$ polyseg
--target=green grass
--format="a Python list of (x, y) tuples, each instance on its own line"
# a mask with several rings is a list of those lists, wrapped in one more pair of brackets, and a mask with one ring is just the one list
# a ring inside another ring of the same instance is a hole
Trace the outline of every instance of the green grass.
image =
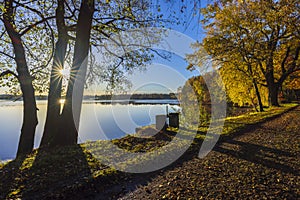
[[(101, 179), (107, 184), (111, 184), (116, 182), (124, 176), (116, 170), (102, 164), (90, 151), (96, 152), (97, 150), (106, 151), (108, 156), (110, 149), (108, 143), (112, 143), (129, 152), (153, 152), (160, 149), (164, 146), (170, 144), (175, 134), (174, 132), (169, 132), (172, 134), (160, 133), (152, 137), (147, 137), (139, 138), (140, 133), (133, 136), (129, 135), (123, 138), (110, 141), (104, 141), (88, 142), (84, 144), (60, 148), (47, 151), (40, 149), (36, 149), (29, 155), (24, 158), (17, 159), (6, 163), (0, 163), (0, 199), (9, 198), (13, 199), (25, 197), (32, 194), (51, 195), (63, 194), (67, 191), (74, 191), (86, 184), (92, 184), (97, 179)], [(226, 135), (234, 133), (244, 128), (248, 125), (252, 125), (263, 121), (271, 117), (277, 116), (290, 109), (298, 104), (286, 104), (278, 108), (270, 108), (261, 113), (249, 113), (234, 117), (226, 117), (222, 134)], [(205, 138), (205, 133), (209, 127), (203, 126), (198, 128), (199, 133), (196, 135), (196, 139), (200, 141)], [(147, 158), (138, 158), (123, 164), (125, 166), (138, 162), (148, 162)], [(182, 145), (186, 145), (185, 140), (181, 139), (177, 144), (169, 145), (170, 150), (178, 148)], [(180, 133), (183, 137), (192, 135), (193, 130), (185, 130)], [(148, 126), (141, 130), (150, 133), (153, 131), (154, 126)], [(110, 154), (115, 159), (123, 155)], [(201, 144), (194, 141), (193, 146)]]
[[(233, 134), (238, 131), (250, 125), (254, 125), (258, 123), (283, 113), (290, 109), (291, 109), (298, 105), (298, 104), (291, 103), (289, 104), (284, 104), (280, 107), (275, 107), (265, 108), (265, 112), (251, 112), (237, 116), (231, 117), (226, 117), (224, 121), (224, 125), (222, 129), (223, 129), (221, 134), (224, 135), (228, 135)], [(205, 133), (207, 132), (209, 127), (209, 122), (207, 125), (203, 125), (199, 126), (197, 130), (200, 132)], [(196, 135), (196, 138), (201, 139), (202, 139), (206, 136), (204, 136), (200, 134)], [(211, 129), (217, 128), (216, 129), (220, 127), (215, 127)]]
[(299, 104), (284, 104), (280, 107), (272, 107), (268, 108), (263, 112), (252, 112), (248, 113), (238, 116), (232, 117), (228, 117), (225, 119), (225, 123), (224, 125), (222, 134), (231, 134), (243, 128), (248, 125), (252, 125), (263, 121), (267, 119), (281, 114), (294, 107), (298, 105)]

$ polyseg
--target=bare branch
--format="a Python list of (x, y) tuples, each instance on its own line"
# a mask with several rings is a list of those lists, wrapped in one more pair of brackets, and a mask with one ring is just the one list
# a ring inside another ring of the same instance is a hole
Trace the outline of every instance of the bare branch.
[(24, 47), (26, 48), (30, 56), (37, 61), (40, 59), (35, 55), (34, 55), (26, 43), (23, 42)]
[(75, 31), (77, 26), (77, 24), (73, 24), (73, 25), (68, 26), (65, 28), (69, 31)]
[(76, 38), (68, 34), (67, 36), (69, 40), (77, 41), (76, 40)]

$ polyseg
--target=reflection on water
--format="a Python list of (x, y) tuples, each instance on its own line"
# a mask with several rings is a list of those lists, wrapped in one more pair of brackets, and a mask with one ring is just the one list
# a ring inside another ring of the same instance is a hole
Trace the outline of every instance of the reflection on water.
[[(118, 104), (112, 105), (107, 105), (92, 103), (90, 102), (86, 104), (83, 104), (80, 125), (78, 142), (81, 143), (87, 141), (92, 141), (102, 139), (112, 139), (121, 137), (127, 134), (134, 133), (136, 127), (143, 126), (155, 123), (155, 115), (166, 113), (166, 105), (151, 105), (147, 104), (141, 105), (122, 105)], [(16, 102), (0, 101), (0, 160), (13, 159), (16, 154), (22, 122), (22, 102)], [(46, 101), (38, 101), (38, 107), (39, 109), (38, 114), (39, 122), (36, 133), (35, 142), (35, 148), (39, 146), (45, 121), (46, 111)]]

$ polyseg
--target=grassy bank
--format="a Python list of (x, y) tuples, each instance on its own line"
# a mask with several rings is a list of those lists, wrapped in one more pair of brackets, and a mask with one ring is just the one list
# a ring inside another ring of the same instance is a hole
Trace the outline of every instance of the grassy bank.
[[(50, 150), (37, 149), (31, 154), (23, 158), (19, 158), (4, 164), (0, 164), (0, 199), (15, 199), (19, 198), (26, 199), (57, 199), (66, 198), (70, 195), (86, 191), (90, 192), (94, 190), (100, 191), (112, 185), (117, 185), (119, 181), (129, 179), (133, 174), (120, 172), (101, 163), (91, 152), (100, 147), (102, 151), (109, 150), (105, 141), (98, 141), (79, 145)], [(245, 128), (262, 122), (279, 115), (293, 108), (297, 104), (287, 104), (278, 108), (271, 108), (262, 113), (251, 113), (245, 114), (235, 117), (230, 117), (226, 118), (222, 135), (233, 135), (237, 132)], [(152, 137), (146, 137), (140, 138), (132, 136), (127, 136), (120, 139), (113, 140), (112, 143), (128, 151), (135, 152), (149, 152), (157, 150), (171, 142), (174, 137), (175, 133), (170, 131), (166, 133), (159, 133)], [(200, 141), (205, 137), (204, 133), (206, 132), (208, 127), (200, 127), (196, 138), (198, 142), (194, 142), (192, 146), (198, 148), (201, 143)], [(149, 130), (153, 132), (153, 127), (147, 127), (144, 131)], [(190, 132), (186, 132), (181, 136), (188, 136)], [(111, 154), (117, 160), (119, 155)], [(137, 163), (142, 160), (135, 160)]]
[(226, 118), (223, 130), (223, 134), (231, 134), (237, 131), (242, 129), (247, 126), (252, 125), (254, 125), (258, 123), (264, 122), (264, 121), (277, 116), (291, 109), (295, 108), (298, 104), (294, 104), (290, 103), (292, 104), (284, 104), (280, 107), (276, 107), (266, 108), (264, 112), (252, 112), (244, 114), (239, 116), (233, 117), (228, 117)]

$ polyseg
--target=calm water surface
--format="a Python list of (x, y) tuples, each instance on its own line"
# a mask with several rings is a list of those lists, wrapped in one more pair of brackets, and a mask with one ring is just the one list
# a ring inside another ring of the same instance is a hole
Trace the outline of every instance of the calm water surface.
[[(155, 123), (155, 115), (162, 114), (166, 114), (166, 107), (168, 103), (172, 103), (172, 101), (160, 101), (163, 104), (123, 105), (118, 104), (112, 105), (105, 105), (93, 102), (87, 102), (83, 104), (80, 123), (78, 143), (81, 143), (87, 141), (93, 141), (101, 139), (110, 139), (119, 138), (127, 134), (135, 133), (135, 128)], [(0, 101), (0, 160), (13, 159), (16, 154), (22, 122), (22, 102), (16, 102)], [(45, 121), (46, 111), (46, 101), (38, 101), (39, 112), (38, 110), (39, 125), (38, 123), (35, 139), (35, 149), (39, 146)], [(144, 104), (148, 102), (142, 100)], [(169, 111), (171, 109), (169, 104)], [(176, 106), (170, 106), (176, 108)]]

